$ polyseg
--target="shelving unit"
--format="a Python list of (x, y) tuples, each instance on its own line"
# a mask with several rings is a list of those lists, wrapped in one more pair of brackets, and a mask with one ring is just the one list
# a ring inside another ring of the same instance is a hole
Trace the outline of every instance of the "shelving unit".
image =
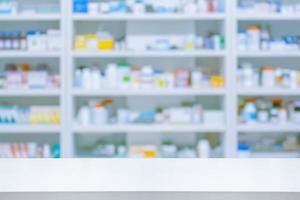
[[(243, 52), (238, 51), (237, 45), (233, 45), (233, 51), (231, 55), (235, 56), (233, 63), (232, 63), (236, 68), (231, 75), (237, 77), (237, 68), (240, 63), (241, 61), (245, 61), (252, 63), (261, 63), (268, 65), (269, 63), (276, 64), (276, 59), (286, 59), (278, 66), (281, 67), (285, 67), (280, 65), (285, 64), (289, 64), (289, 59), (300, 59), (300, 51), (241, 51)], [(277, 28), (282, 24), (275, 25), (278, 23), (292, 23), (299, 22), (300, 18), (300, 15), (290, 14), (281, 14), (247, 13), (245, 14), (238, 11), (238, 4), (239, 0), (236, 0), (234, 6), (235, 10), (233, 16), (234, 19), (232, 28), (235, 32), (234, 36), (235, 36), (234, 40), (237, 41), (237, 33), (241, 25), (245, 24), (257, 24), (262, 23), (265, 25), (269, 23)], [(238, 119), (236, 115), (235, 120), (237, 123), (234, 128), (236, 130), (231, 134), (235, 134), (237, 141), (241, 133), (254, 134), (258, 136), (261, 134), (269, 134), (273, 135), (292, 133), (297, 133), (300, 131), (299, 126), (292, 123), (283, 124), (277, 123), (269, 123), (265, 124), (261, 123), (242, 124), (238, 122)], [(298, 98), (300, 97), (300, 93), (298, 89), (272, 88), (245, 88), (235, 87), (233, 92), (236, 97), (236, 105), (239, 97), (287, 97)], [(298, 153), (290, 152), (282, 152), (278, 153), (274, 152), (251, 152), (251, 158), (294, 158), (300, 157)], [(281, 34), (286, 33), (290, 33), (286, 27), (282, 27), (281, 30), (277, 29), (275, 30)], [(237, 106), (236, 106), (234, 112), (238, 114)], [(300, 34), (300, 31), (297, 31), (293, 34)], [(238, 85), (237, 80), (235, 80), (237, 85)]]
[[(95, 52), (73, 51), (73, 37), (76, 32), (83, 23), (88, 27), (88, 23), (93, 23), (93, 26), (108, 22), (114, 23), (115, 22), (125, 24), (125, 34), (133, 34), (139, 29), (148, 23), (158, 28), (163, 27), (161, 24), (171, 22), (188, 23), (190, 28), (202, 23), (208, 24), (212, 22), (225, 35), (229, 36), (230, 24), (226, 22), (227, 18), (226, 14), (200, 14), (194, 15), (172, 14), (123, 14), (93, 15), (73, 14), (69, 10), (69, 51), (71, 55), (69, 62), (70, 69), (69, 74), (74, 74), (74, 70), (77, 61), (81, 59), (92, 62), (97, 59), (126, 59), (144, 61), (143, 64), (147, 64), (147, 60), (153, 60), (164, 59), (169, 61), (175, 59), (184, 59), (195, 65), (197, 59), (201, 60), (206, 59), (218, 59), (224, 64), (221, 67), (225, 76), (227, 75), (229, 59), (229, 48), (220, 51), (202, 50), (183, 50), (161, 51), (121, 51)], [(140, 105), (139, 100), (134, 100), (131, 98), (140, 97), (166, 98), (191, 97), (218, 98), (222, 99), (224, 114), (228, 108), (226, 104), (227, 98), (227, 89), (212, 89), (208, 88), (196, 89), (182, 89), (142, 90), (106, 90), (92, 91), (73, 88), (73, 81), (69, 79), (69, 88), (72, 92), (69, 104), (69, 115), (74, 118), (76, 111), (76, 103), (77, 99), (89, 99), (97, 97), (103, 97), (126, 98), (128, 102), (133, 102)], [(126, 133), (127, 137), (132, 137), (143, 137), (147, 133), (147, 138), (151, 138), (152, 134), (178, 133), (182, 135), (187, 134), (214, 132), (221, 133), (222, 143), (226, 146), (226, 138), (230, 132), (225, 129), (228, 125), (226, 123), (190, 125), (112, 125), (87, 126), (72, 125), (71, 134), (79, 134), (88, 136), (90, 134), (117, 133)], [(224, 149), (225, 156), (230, 156), (228, 151)], [(75, 148), (70, 151), (75, 152)], [(226, 42), (231, 43), (228, 39)], [(228, 87), (230, 83), (226, 83)]]
[[(55, 99), (58, 103), (61, 113), (61, 122), (59, 125), (53, 124), (28, 124), (6, 125), (0, 125), (0, 142), (14, 141), (14, 138), (25, 138), (28, 143), (28, 141), (37, 142), (43, 141), (52, 143), (54, 137), (60, 143), (62, 157), (64, 157), (68, 154), (65, 151), (65, 130), (67, 129), (66, 124), (66, 85), (67, 83), (64, 77), (66, 77), (66, 51), (62, 48), (61, 51), (53, 52), (29, 51), (20, 51), (14, 50), (0, 51), (0, 58), (1, 64), (14, 63), (24, 63), (28, 62), (29, 64), (36, 63), (56, 63), (59, 65), (50, 66), (58, 69), (61, 80), (60, 89), (0, 89), (0, 98), (3, 102), (8, 98), (22, 104), (23, 99), (26, 99), (26, 105), (34, 105), (36, 104), (43, 105), (43, 101), (47, 101), (50, 99)], [(14, 15), (6, 14), (0, 15), (0, 23), (9, 23), (9, 30), (18, 31), (23, 30), (23, 31), (43, 29), (55, 26), (59, 27), (61, 33), (62, 41), (65, 41), (66, 35), (66, 10), (67, 2), (63, 0), (55, 0), (59, 6), (60, 12), (59, 14), (12, 14)], [(1, 26), (0, 31), (4, 31), (6, 27)], [(22, 3), (26, 2), (20, 1)]]
[[(241, 60), (259, 61), (261, 59), (267, 60), (280, 59), (300, 59), (300, 52), (291, 51), (279, 52), (281, 51), (267, 52), (262, 51), (254, 52), (239, 52), (236, 47), (238, 25), (244, 23), (273, 22), (300, 22), (300, 15), (286, 15), (244, 14), (237, 12), (238, 0), (226, 0), (226, 14), (201, 14), (197, 15), (169, 14), (129, 14), (85, 15), (72, 13), (72, 1), (60, 0), (61, 13), (52, 15), (0, 15), (0, 22), (8, 22), (12, 24), (16, 22), (26, 23), (31, 22), (44, 24), (48, 23), (59, 23), (63, 38), (63, 48), (61, 52), (34, 52), (0, 51), (0, 60), (13, 59), (35, 59), (39, 60), (48, 59), (59, 59), (62, 84), (61, 89), (57, 90), (0, 90), (0, 98), (12, 97), (17, 98), (25, 97), (34, 98), (59, 98), (62, 114), (62, 122), (60, 126), (27, 126), (19, 125), (14, 127), (10, 126), (0, 126), (0, 133), (42, 133), (59, 133), (63, 157), (76, 157), (75, 135), (80, 134), (85, 136), (109, 133), (136, 133), (141, 133), (139, 137), (143, 137), (146, 133), (148, 138), (153, 134), (182, 133), (182, 137), (195, 133), (202, 133), (213, 132), (220, 133), (224, 157), (236, 157), (239, 133), (250, 132), (256, 134), (267, 132), (300, 132), (300, 126), (289, 124), (280, 125), (266, 124), (244, 125), (239, 123), (237, 113), (238, 97), (266, 96), (264, 97), (283, 96), (300, 97), (300, 89), (283, 89), (255, 88), (245, 89), (237, 86), (237, 68)], [(217, 89), (205, 88), (195, 89), (127, 90), (89, 90), (75, 89), (73, 85), (74, 79), (73, 75), (78, 63), (90, 63), (118, 59), (144, 62), (145, 65), (150, 60), (163, 60), (175, 62), (185, 60), (194, 65), (199, 61), (208, 60), (218, 60), (221, 64), (221, 68), (226, 80), (226, 85), (224, 89)], [(216, 26), (224, 35), (226, 39), (226, 50), (215, 51), (205, 50), (193, 50), (185, 51), (181, 50), (167, 51), (120, 51), (86, 52), (73, 50), (73, 38), (77, 31), (84, 23), (84, 28), (91, 28), (87, 24), (96, 25), (107, 22), (112, 23), (121, 23), (126, 27), (125, 34), (129, 34), (139, 24), (156, 23), (159, 29), (161, 23), (189, 23), (193, 28), (202, 23)], [(224, 112), (225, 121), (212, 124), (188, 125), (117, 125), (81, 126), (75, 123), (75, 116), (78, 109), (77, 102), (100, 97), (106, 97), (130, 99), (139, 98), (147, 98), (152, 100), (160, 97), (174, 99), (181, 97), (193, 98), (194, 97), (214, 99), (220, 99), (220, 106)]]

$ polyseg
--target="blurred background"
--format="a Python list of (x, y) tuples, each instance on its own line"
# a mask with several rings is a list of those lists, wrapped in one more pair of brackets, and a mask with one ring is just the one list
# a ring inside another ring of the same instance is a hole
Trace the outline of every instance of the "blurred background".
[(300, 155), (300, 2), (295, 0), (94, 0), (0, 0), (0, 158), (67, 158), (71, 157), (88, 158), (268, 158), (296, 158)]

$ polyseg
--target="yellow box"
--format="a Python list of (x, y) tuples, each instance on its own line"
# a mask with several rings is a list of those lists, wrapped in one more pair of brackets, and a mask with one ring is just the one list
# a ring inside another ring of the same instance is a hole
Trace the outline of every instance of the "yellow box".
[(113, 50), (115, 45), (114, 40), (99, 40), (98, 43), (98, 50)]
[(143, 155), (144, 153), (143, 157), (144, 155), (144, 158), (156, 158), (157, 156), (157, 152), (154, 150), (144, 150)]
[(225, 84), (225, 78), (221, 76), (213, 76), (210, 78), (211, 86), (214, 88), (223, 88)]
[(76, 36), (75, 39), (74, 46), (75, 50), (83, 50), (87, 48), (87, 36)]
[(97, 38), (97, 35), (95, 34), (89, 34), (85, 36), (86, 40), (92, 40)]

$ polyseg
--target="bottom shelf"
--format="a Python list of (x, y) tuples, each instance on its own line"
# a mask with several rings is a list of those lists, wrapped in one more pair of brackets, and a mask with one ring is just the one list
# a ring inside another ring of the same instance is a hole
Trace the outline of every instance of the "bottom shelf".
[(47, 134), (51, 133), (56, 134), (61, 132), (61, 126), (59, 125), (43, 125), (37, 124), (23, 125), (14, 124), (10, 125), (0, 125), (0, 134), (4, 134), (23, 133), (34, 133), (43, 134)]
[(298, 132), (282, 132), (280, 133), (268, 132), (254, 133), (251, 132), (247, 133), (239, 133), (238, 157), (245, 158), (296, 158), (300, 157), (300, 136)]
[(250, 156), (252, 158), (299, 158), (300, 156), (300, 152), (262, 152), (260, 153), (251, 153)]
[(223, 134), (215, 133), (192, 133), (188, 134), (176, 133), (151, 134), (127, 133), (108, 133), (106, 134), (75, 134), (75, 147), (76, 151), (75, 154), (79, 157), (83, 157), (87, 158), (91, 157), (102, 158), (223, 158), (223, 140), (222, 138)]
[[(22, 132), (16, 133), (18, 132), (7, 133), (7, 132), (0, 134), (0, 158), (61, 158), (61, 134), (57, 133), (46, 133), (44, 129), (44, 131), (38, 130), (42, 132), (32, 133), (34, 132), (25, 132), (27, 133)], [(27, 129), (23, 131), (28, 131)], [(28, 129), (31, 130), (33, 129)]]
[(269, 123), (263, 124), (257, 123), (254, 123), (250, 124), (239, 124), (237, 128), (238, 131), (241, 132), (300, 132), (300, 124), (290, 123), (283, 124)]

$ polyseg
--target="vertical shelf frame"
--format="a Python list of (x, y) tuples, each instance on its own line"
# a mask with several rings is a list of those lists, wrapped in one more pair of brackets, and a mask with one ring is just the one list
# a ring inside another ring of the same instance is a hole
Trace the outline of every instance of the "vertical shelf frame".
[(234, 47), (234, 42), (235, 38), (233, 37), (234, 33), (233, 27), (234, 21), (233, 19), (235, 10), (233, 9), (235, 5), (235, 1), (230, 0), (226, 0), (225, 21), (225, 33), (226, 45), (225, 68), (226, 86), (225, 103), (226, 106), (224, 111), (226, 120), (226, 131), (224, 137), (224, 157), (230, 158), (235, 157), (236, 141), (235, 143), (236, 138), (235, 129), (235, 103), (234, 105), (235, 99), (235, 77), (233, 76), (234, 72), (234, 59), (232, 55)]
[(236, 14), (237, 10), (238, 0), (226, 0), (226, 26), (227, 28), (225, 37), (227, 42), (226, 65), (226, 76), (227, 80), (226, 97), (226, 103), (227, 107), (225, 113), (226, 113), (227, 123), (225, 141), (225, 157), (230, 158), (235, 158), (237, 155), (238, 136), (237, 135), (237, 118), (238, 120), (237, 113), (237, 94), (236, 71), (237, 64), (236, 41), (237, 21)]
[(66, 59), (65, 61), (66, 65), (66, 75), (65, 79), (66, 83), (65, 94), (67, 122), (66, 121), (65, 138), (65, 158), (70, 158), (75, 157), (74, 139), (74, 135), (72, 131), (74, 117), (73, 119), (73, 100), (72, 89), (73, 83), (72, 85), (73, 75), (73, 65), (72, 48), (73, 38), (74, 30), (73, 32), (74, 27), (72, 15), (73, 5), (73, 0), (69, 0), (65, 1), (65, 3), (66, 7), (64, 13), (66, 25), (65, 26), (66, 30), (65, 35), (66, 35), (64, 45), (65, 45)]
[(61, 98), (60, 100), (62, 108), (61, 125), (62, 130), (61, 133), (60, 139), (61, 147), (61, 152), (62, 158), (72, 157), (71, 156), (69, 148), (71, 147), (69, 135), (70, 135), (69, 128), (68, 124), (70, 120), (68, 113), (68, 100), (69, 96), (68, 83), (69, 78), (68, 67), (68, 62), (69, 52), (67, 51), (68, 31), (68, 18), (67, 13), (69, 5), (67, 4), (71, 1), (60, 0), (60, 18), (61, 20), (60, 27), (62, 35), (62, 54), (60, 58), (61, 68)]

